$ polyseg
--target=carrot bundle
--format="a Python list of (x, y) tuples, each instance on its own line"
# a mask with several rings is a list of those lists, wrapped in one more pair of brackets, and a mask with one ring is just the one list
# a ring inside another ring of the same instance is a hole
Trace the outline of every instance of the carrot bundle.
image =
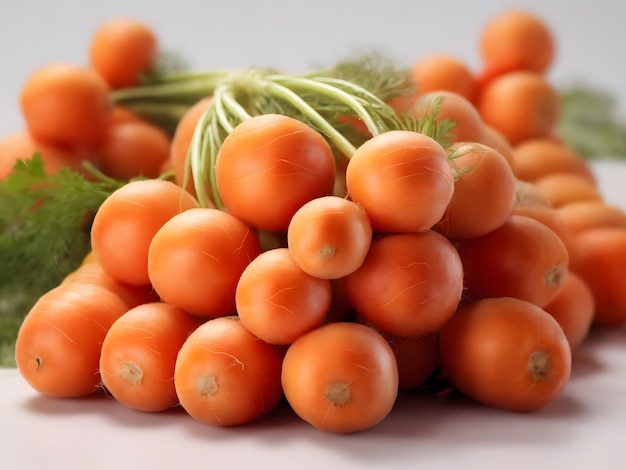
[[(193, 418), (217, 426), (233, 426), (269, 415), (284, 399), (298, 416), (320, 430), (342, 433), (362, 431), (379, 424), (392, 409), (399, 391), (428, 387), (439, 380), (484, 405), (512, 411), (535, 411), (558, 399), (569, 381), (573, 349), (583, 343), (592, 325), (620, 325), (626, 322), (626, 298), (620, 286), (620, 268), (626, 260), (626, 214), (605, 203), (589, 164), (557, 136), (558, 98), (545, 75), (555, 52), (550, 31), (540, 19), (518, 10), (494, 18), (480, 39), (485, 69), (475, 74), (458, 59), (434, 55), (417, 61), (408, 76), (391, 73), (383, 77), (396, 85), (387, 94), (333, 73), (290, 76), (268, 71), (170, 75), (142, 85), (141, 77), (154, 66), (154, 35), (126, 20), (108, 26), (93, 41), (108, 41), (107, 28), (118, 28), (136, 39), (134, 55), (104, 57), (105, 48), (94, 46), (92, 70), (62, 68), (56, 75), (82, 80), (89, 99), (79, 104), (70, 92), (57, 96), (59, 103), (75, 104), (77, 122), (113, 95), (116, 106), (102, 108), (88, 131), (75, 133), (40, 116), (43, 97), (55, 92), (44, 69), (25, 90), (24, 112), (30, 136), (58, 145), (87, 149), (84, 157), (107, 177), (128, 179), (99, 204), (89, 231), (91, 254), (62, 284), (41, 297), (22, 323), (16, 346), (16, 364), (23, 376), (39, 393), (76, 398), (103, 388), (126, 407), (152, 413), (180, 406)], [(172, 128), (155, 116), (171, 109)], [(144, 153), (138, 140), (152, 140)], [(44, 161), (53, 154), (42, 147)]]

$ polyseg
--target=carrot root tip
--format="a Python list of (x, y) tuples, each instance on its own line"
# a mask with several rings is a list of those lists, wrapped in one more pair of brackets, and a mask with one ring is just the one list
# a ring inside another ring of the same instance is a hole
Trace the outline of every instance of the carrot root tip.
[(333, 403), (335, 405), (342, 405), (346, 403), (350, 399), (351, 395), (351, 391), (349, 386), (344, 383), (336, 382), (331, 385), (328, 389), (326, 395), (326, 399)]
[(320, 259), (325, 260), (332, 258), (335, 255), (336, 249), (335, 247), (331, 245), (325, 244), (317, 250), (318, 256), (319, 254)]
[(134, 385), (140, 384), (143, 378), (143, 370), (138, 365), (134, 363), (129, 361), (125, 361), (122, 365), (120, 372), (120, 377), (127, 382)]
[(546, 380), (547, 374), (551, 367), (550, 358), (549, 354), (544, 351), (533, 351), (533, 352), (530, 356), (528, 364), (528, 369), (530, 373), (534, 376), (536, 380)]
[(210, 396), (216, 393), (218, 389), (218, 387), (215, 376), (200, 376), (197, 380), (196, 385), (198, 393), (203, 396)]
[(567, 268), (563, 266), (559, 265), (560, 266), (553, 266), (546, 274), (545, 279), (546, 285), (550, 288), (556, 288), (562, 284), (567, 273)]

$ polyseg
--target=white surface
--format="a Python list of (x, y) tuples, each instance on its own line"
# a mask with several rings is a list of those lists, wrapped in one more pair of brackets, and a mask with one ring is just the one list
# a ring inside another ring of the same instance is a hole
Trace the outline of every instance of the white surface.
[[(0, 467), (10, 469), (94, 469), (247, 468), (296, 469), (340, 468), (344, 470), (369, 468), (482, 469), (626, 469), (626, 329), (597, 331), (575, 354), (573, 377), (561, 398), (537, 413), (520, 415), (493, 410), (462, 400), (448, 402), (430, 398), (403, 397), (388, 419), (370, 431), (352, 436), (337, 436), (316, 431), (284, 410), (261, 422), (233, 429), (214, 428), (194, 421), (180, 411), (154, 415), (130, 411), (110, 399), (56, 400), (37, 395), (13, 369), (0, 370)], [(574, 2), (537, 0), (517, 2), (503, 0), (430, 2), (345, 0), (288, 1), (158, 1), (2, 0), (0, 7), (0, 56), (3, 62), (0, 78), (0, 136), (22, 127), (17, 98), (21, 84), (35, 68), (54, 60), (85, 61), (88, 38), (96, 25), (112, 15), (131, 14), (155, 26), (165, 48), (182, 53), (195, 68), (266, 66), (298, 71), (319, 65), (327, 65), (363, 48), (376, 47), (405, 63), (429, 52), (444, 51), (466, 59), (472, 65), (478, 64), (477, 38), (482, 25), (491, 15), (510, 6), (523, 6), (542, 15), (553, 27), (559, 42), (559, 55), (551, 74), (556, 84), (578, 79), (604, 86), (626, 103), (625, 65), (620, 49), (626, 41), (623, 23), (626, 4), (613, 0)], [(595, 165), (606, 199), (626, 209), (626, 166), (604, 161)]]
[(61, 470), (212, 468), (229, 469), (336, 469), (405, 468), (482, 470), (499, 469), (568, 469), (623, 470), (626, 466), (626, 448), (623, 443), (626, 423), (626, 329), (597, 331), (575, 355), (573, 375), (563, 394), (546, 408), (530, 414), (515, 414), (492, 409), (458, 398), (448, 401), (430, 396), (406, 395), (400, 398), (395, 409), (382, 423), (368, 431), (348, 436), (323, 433), (302, 422), (286, 409), (253, 424), (235, 428), (217, 428), (195, 421), (180, 410), (159, 414), (146, 414), (126, 409), (112, 399), (97, 397), (81, 400), (57, 400), (38, 395), (29, 388), (14, 369), (0, 369), (0, 464), (3, 468)]

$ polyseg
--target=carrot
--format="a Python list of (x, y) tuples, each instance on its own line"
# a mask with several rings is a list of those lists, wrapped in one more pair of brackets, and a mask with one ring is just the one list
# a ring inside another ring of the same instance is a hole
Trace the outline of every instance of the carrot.
[(479, 40), (479, 48), (485, 69), (499, 71), (527, 70), (541, 74), (545, 73), (554, 61), (556, 45), (551, 28), (540, 18), (531, 12), (517, 9), (509, 9), (493, 17), (483, 26)]
[(89, 147), (101, 142), (111, 118), (111, 106), (109, 100), (109, 86), (94, 70), (69, 63), (51, 63), (38, 69), (27, 78), (21, 90), (19, 99), (21, 112), (28, 130), (35, 139), (59, 145), (73, 147)]
[(89, 56), (90, 64), (106, 81), (112, 89), (135, 86), (140, 84), (144, 75), (152, 71), (158, 58), (159, 48), (156, 33), (146, 24), (130, 17), (115, 17), (109, 19), (98, 27), (91, 38), (89, 45)]
[[(171, 142), (169, 159), (174, 172), (174, 181), (192, 194), (196, 196), (193, 179), (188, 171), (187, 162), (190, 146), (194, 132), (200, 118), (211, 102), (212, 97), (207, 97), (200, 100), (190, 107), (182, 116), (175, 128)], [(207, 195), (211, 195), (211, 191), (210, 186), (205, 185), (205, 191)]]
[(215, 172), (217, 188), (226, 210), (251, 226), (268, 230), (286, 230), (292, 216), (304, 203), (314, 198), (332, 194), (335, 178), (335, 163), (331, 147), (321, 134), (302, 122), (290, 117), (274, 114), (268, 114), (253, 117), (241, 123), (227, 136), (219, 150), (215, 164)]
[(176, 184), (164, 180), (148, 179), (130, 182), (114, 192), (101, 204), (94, 218), (91, 231), (91, 241), (93, 252), (105, 270), (113, 277), (121, 282), (136, 285), (150, 285), (148, 270), (148, 250), (153, 237), (159, 228), (174, 215), (191, 208), (199, 207), (196, 199)]
[(413, 232), (431, 228), (440, 220), (453, 195), (454, 187), (454, 176), (443, 147), (433, 139), (423, 134), (411, 131), (398, 130), (386, 132), (370, 139), (360, 146), (351, 158), (346, 170), (346, 182), (350, 198), (364, 209), (369, 218), (374, 232)]
[(620, 228), (600, 227), (583, 231), (575, 235), (571, 255), (570, 269), (581, 277), (587, 283), (593, 294), (595, 303), (594, 324), (609, 326), (619, 326), (626, 323), (626, 291), (623, 287), (624, 266), (626, 262), (626, 230)]
[(248, 264), (240, 276), (236, 289), (236, 309), (242, 324), (256, 336), (268, 343), (282, 345), (291, 343), (301, 335), (319, 326), (326, 316), (331, 304), (332, 296), (332, 288), (329, 280), (314, 277), (300, 268), (287, 248), (276, 248), (262, 253)]
[(535, 220), (543, 224), (556, 233), (566, 247), (569, 253), (573, 239), (573, 234), (558, 210), (551, 205), (535, 204), (515, 204), (511, 211), (511, 214), (524, 216)]
[(155, 302), (143, 304), (129, 310), (112, 324), (107, 333), (102, 344), (99, 368), (104, 387), (116, 400), (128, 408), (148, 412), (157, 412), (167, 410), (179, 405), (174, 384), (174, 371), (177, 354), (191, 332), (201, 324), (199, 319), (176, 307), (168, 304)]
[(451, 242), (442, 235), (432, 230), (425, 230), (417, 233), (390, 234), (374, 239), (363, 264), (354, 272), (346, 277), (345, 289), (351, 304), (359, 316), (383, 332), (400, 336), (418, 336), (437, 332), (453, 314), (457, 307), (463, 290), (463, 267), (457, 252)]
[(477, 101), (476, 106), (485, 124), (493, 127), (501, 132), (513, 146), (519, 144), (526, 139), (547, 137), (552, 134), (560, 116), (560, 100), (557, 92), (544, 76), (529, 71), (514, 71), (502, 75), (492, 80), (483, 88)]
[(611, 204), (604, 200), (597, 201), (593, 200), (586, 200), (588, 201), (571, 202), (560, 207), (557, 210), (564, 224), (571, 233), (575, 234), (588, 229), (606, 227), (626, 228), (626, 212), (620, 207)]
[(544, 224), (528, 217), (514, 214), (500, 227), (480, 237), (457, 240), (456, 246), (462, 262), (465, 275), (465, 293), (470, 300), (477, 301), (484, 298), (499, 297), (511, 297), (523, 300), (543, 307), (556, 296), (567, 273), (569, 262), (569, 254), (565, 245), (559, 236)]
[(595, 302), (593, 294), (587, 282), (579, 275), (571, 271), (569, 271), (557, 296), (543, 308), (543, 309), (556, 319), (562, 328), (571, 348), (574, 349), (581, 345), (588, 335), (593, 322), (595, 307)]
[(153, 302), (159, 300), (151, 285), (147, 284), (143, 285), (134, 285), (121, 282), (112, 276), (105, 270), (92, 251), (87, 259), (79, 266), (62, 280), (61, 285), (67, 285), (81, 283), (86, 283), (105, 288), (118, 296), (131, 308), (146, 303)]
[(445, 90), (457, 93), (472, 101), (476, 91), (476, 81), (473, 73), (466, 63), (455, 57), (447, 54), (439, 53), (434, 53), (419, 58), (418, 60), (414, 62), (410, 70), (412, 79), (416, 84), (418, 96), (429, 92)]
[(572, 173), (565, 172), (561, 173), (554, 173), (543, 176), (534, 182), (535, 188), (548, 200), (552, 207), (558, 208), (570, 203), (585, 201), (592, 201), (601, 202), (604, 198), (599, 188), (585, 177)]
[(464, 238), (481, 236), (497, 228), (506, 221), (510, 214), (515, 200), (516, 178), (508, 162), (499, 152), (481, 143), (472, 142), (468, 143), (455, 143), (449, 149), (451, 153), (450, 163), (456, 176), (453, 196), (441, 220), (433, 228), (450, 238)]
[(191, 417), (201, 422), (217, 426), (232, 426), (246, 423), (265, 416), (276, 408), (283, 396), (280, 377), (282, 361), (276, 347), (263, 342), (247, 330), (236, 317), (222, 317), (206, 321), (191, 333), (179, 351), (175, 365), (174, 384), (181, 405)]
[(524, 216), (535, 220), (545, 225), (557, 234), (566, 247), (569, 253), (571, 246), (573, 232), (566, 223), (559, 210), (555, 208), (544, 194), (532, 183), (526, 182), (518, 179), (516, 182), (516, 194), (515, 203), (510, 214)]
[(282, 385), (287, 401), (298, 416), (319, 430), (336, 433), (351, 433), (366, 430), (376, 425), (388, 415), (394, 405), (398, 392), (398, 369), (393, 351), (385, 339), (375, 329), (356, 323), (329, 323), (298, 338), (286, 351), (282, 369)]
[(467, 98), (455, 92), (443, 90), (436, 90), (421, 95), (417, 98), (411, 114), (418, 118), (422, 118), (433, 113), (435, 103), (441, 100), (440, 106), (436, 115), (436, 121), (449, 120), (455, 124), (447, 138), (453, 142), (480, 142), (484, 139), (485, 124), (476, 106)]
[(483, 404), (501, 409), (518, 412), (528, 412), (543, 408), (560, 396), (569, 379), (571, 371), (571, 350), (561, 327), (551, 315), (535, 305), (519, 299), (506, 297), (481, 300), (459, 310), (439, 333), (440, 366), (444, 375), (458, 391)]
[(388, 341), (394, 353), (398, 368), (398, 377), (399, 375), (398, 387), (400, 391), (404, 391), (416, 389), (423, 385), (433, 374), (437, 370), (438, 364), (438, 333), (411, 337), (392, 335), (382, 333), (383, 337)]
[(369, 249), (372, 237), (372, 227), (367, 215), (363, 209), (353, 201), (335, 196), (326, 196), (311, 200), (303, 205), (293, 216), (288, 227), (287, 236), (289, 251), (300, 268), (311, 276), (328, 279), (338, 279), (351, 273), (361, 265)]
[(39, 153), (43, 161), (46, 174), (53, 175), (65, 168), (79, 172), (83, 172), (82, 163), (90, 158), (90, 154), (83, 149), (72, 149), (36, 139), (26, 130), (21, 130), (7, 135), (0, 139), (0, 181), (5, 179), (11, 172), (18, 161), (24, 161), (32, 158), (35, 153)]
[(242, 273), (251, 261), (259, 255), (260, 249), (258, 238), (250, 227), (227, 212), (212, 208), (192, 208), (172, 217), (157, 230), (150, 242), (147, 261), (147, 266), (150, 282), (161, 298), (166, 302), (179, 307), (197, 316), (210, 318), (235, 314), (235, 293), (237, 284)]
[(549, 137), (528, 139), (513, 147), (513, 156), (515, 163), (517, 177), (524, 181), (533, 182), (544, 176), (554, 173), (573, 173), (588, 179), (590, 183), (596, 185), (596, 177), (587, 161), (565, 144)]
[(15, 346), (15, 358), (17, 367), (22, 377), (37, 391), (45, 395), (57, 397), (83, 397), (91, 394), (101, 387), (101, 378), (99, 372), (99, 363), (102, 342), (110, 326), (129, 309), (128, 305), (112, 292), (95, 284), (77, 283), (57, 287), (43, 295), (30, 310), (20, 327)]
[(143, 117), (128, 106), (116, 103), (113, 103), (111, 110), (111, 120), (110, 125), (113, 125), (124, 122), (129, 122), (144, 121)]
[(533, 183), (517, 179), (516, 182), (516, 192), (515, 207), (536, 206), (540, 206), (552, 208), (551, 204), (545, 196), (537, 189)]
[(480, 142), (494, 149), (503, 155), (517, 178), (517, 165), (514, 154), (514, 149), (502, 132), (489, 125), (484, 124), (483, 138)]
[(132, 120), (134, 121), (119, 122), (112, 124), (108, 129), (102, 141), (95, 150), (98, 166), (105, 174), (119, 180), (124, 181), (139, 177), (148, 178), (156, 178), (160, 176), (162, 164), (169, 158), (171, 139), (165, 131), (155, 125), (143, 120)]

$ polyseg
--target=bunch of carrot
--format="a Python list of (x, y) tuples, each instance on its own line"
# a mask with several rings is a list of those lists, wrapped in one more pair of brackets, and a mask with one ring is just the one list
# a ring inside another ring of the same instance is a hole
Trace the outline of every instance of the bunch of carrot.
[[(418, 60), (412, 71), (418, 93), (393, 105), (416, 118), (428, 115), (436, 102), (442, 103), (436, 118), (456, 122), (446, 144), (412, 130), (394, 130), (370, 137), (350, 158), (337, 158), (323, 135), (297, 119), (277, 114), (254, 116), (235, 127), (222, 143), (215, 165), (215, 180), (224, 208), (200, 207), (192, 185), (183, 188), (185, 161), (194, 130), (211, 97), (201, 100), (184, 114), (162, 158), (157, 150), (136, 152), (120, 139), (158, 130), (138, 117), (119, 117), (100, 97), (66, 123), (50, 122), (37, 110), (49, 87), (28, 85), (23, 100), (29, 136), (88, 153), (114, 177), (145, 175), (114, 192), (97, 211), (91, 231), (92, 253), (62, 284), (44, 295), (25, 318), (16, 343), (16, 363), (22, 375), (37, 391), (55, 397), (82, 397), (103, 389), (128, 408), (156, 413), (180, 405), (196, 420), (223, 426), (245, 423), (271, 413), (284, 398), (299, 417), (321, 430), (345, 433), (369, 429), (388, 416), (400, 391), (423, 387), (434, 375), (445, 378), (451, 387), (485, 405), (516, 411), (534, 411), (557, 399), (568, 382), (573, 350), (583, 342), (593, 324), (612, 326), (626, 322), (626, 295), (620, 285), (620, 270), (626, 260), (626, 214), (604, 201), (588, 164), (555, 135), (559, 98), (545, 76), (554, 54), (554, 40), (544, 22), (527, 12), (510, 11), (490, 20), (480, 42), (486, 67), (476, 74), (458, 59), (438, 54)], [(152, 62), (154, 44), (146, 39), (145, 49), (121, 72), (95, 59), (110, 49), (93, 47), (94, 67), (83, 72), (95, 86), (81, 94), (81, 103), (90, 102), (98, 90), (132, 85)], [(155, 178), (166, 167), (173, 169), (176, 182)], [(59, 105), (78, 96), (58, 95)], [(47, 71), (58, 78), (68, 69)]]
[(111, 104), (111, 91), (139, 84), (143, 76), (156, 66), (159, 50), (156, 34), (145, 24), (130, 18), (118, 18), (100, 26), (91, 39), (88, 52), (89, 66), (67, 62), (51, 63), (39, 68), (26, 79), (19, 97), (19, 103), (26, 127), (0, 139), (0, 179), (6, 178), (16, 161), (30, 158), (36, 151), (42, 155), (47, 173), (53, 174), (66, 167), (90, 176), (83, 166), (83, 162), (90, 162), (111, 177), (124, 180), (140, 175), (144, 177), (158, 177), (163, 171), (162, 167), (169, 158), (172, 137), (161, 128), (143, 119), (129, 109)]

